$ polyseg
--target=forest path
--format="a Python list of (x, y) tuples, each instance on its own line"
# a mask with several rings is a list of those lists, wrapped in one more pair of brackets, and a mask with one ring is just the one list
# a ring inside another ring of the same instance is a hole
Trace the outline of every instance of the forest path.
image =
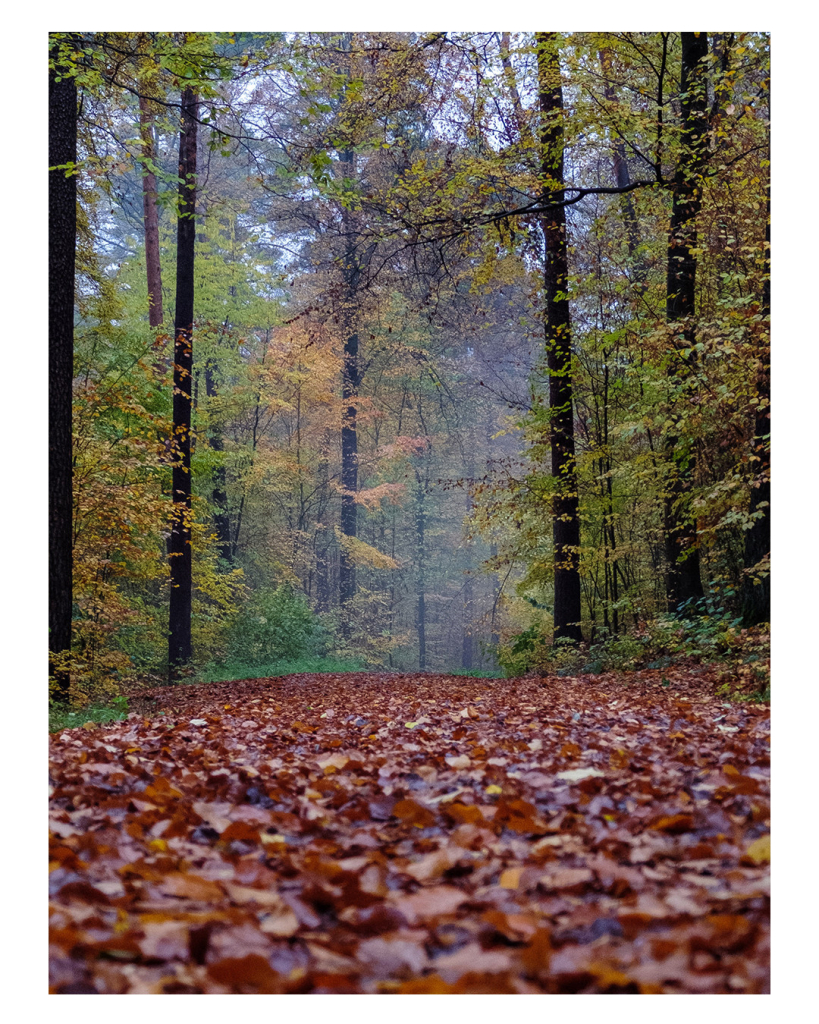
[(769, 710), (760, 704), (728, 704), (715, 694), (711, 675), (668, 670), (589, 677), (516, 680), (380, 673), (310, 675), (166, 688), (145, 693), (127, 721), (63, 731), (51, 737), (52, 992), (768, 992)]

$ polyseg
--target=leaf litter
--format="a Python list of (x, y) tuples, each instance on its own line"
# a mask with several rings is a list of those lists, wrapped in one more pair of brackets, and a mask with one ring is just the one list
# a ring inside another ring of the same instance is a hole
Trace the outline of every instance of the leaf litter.
[(504, 680), (380, 673), (307, 675), (159, 689), (145, 693), (126, 721), (59, 732), (50, 738), (50, 992), (58, 993), (762, 993), (769, 992), (769, 713), (766, 705), (721, 703), (708, 676), (679, 673), (665, 686), (666, 673)]

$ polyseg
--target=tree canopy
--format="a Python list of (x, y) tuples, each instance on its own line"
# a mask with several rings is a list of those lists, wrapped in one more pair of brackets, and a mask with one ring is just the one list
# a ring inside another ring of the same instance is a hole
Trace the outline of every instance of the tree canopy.
[[(73, 371), (53, 358), (49, 384), (55, 425), (72, 405), (71, 449), (57, 451), (51, 505), (52, 550), (71, 554), (52, 562), (52, 672), (62, 695), (80, 701), (130, 678), (310, 656), (397, 668), (526, 672), (569, 648), (641, 641), (665, 624), (705, 616), (729, 638), (770, 618), (770, 366), (769, 37), (764, 33), (141, 33), (52, 33), (49, 52), (52, 139), (63, 141), (49, 158), (64, 260), (52, 269), (52, 343), (73, 346)], [(64, 317), (74, 291), (73, 336)]]

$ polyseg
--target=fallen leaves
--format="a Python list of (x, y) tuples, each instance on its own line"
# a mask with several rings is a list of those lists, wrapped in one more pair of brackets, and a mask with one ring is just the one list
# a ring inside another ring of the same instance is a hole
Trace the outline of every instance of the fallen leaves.
[(313, 993), (764, 992), (768, 990), (768, 714), (764, 706), (730, 706), (714, 721), (714, 706), (687, 681), (672, 689), (648, 681), (624, 691), (619, 679), (502, 680), (350, 674), (180, 687), (161, 692), (165, 713), (55, 734), (51, 741), (51, 991), (117, 993)]

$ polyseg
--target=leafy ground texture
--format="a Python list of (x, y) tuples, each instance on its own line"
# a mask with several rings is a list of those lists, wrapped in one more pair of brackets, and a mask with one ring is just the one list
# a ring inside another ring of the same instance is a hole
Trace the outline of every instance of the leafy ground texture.
[(757, 993), (769, 991), (769, 713), (765, 704), (725, 703), (706, 673), (664, 671), (588, 677), (509, 680), (398, 674), (303, 675), (153, 690), (125, 721), (65, 730), (51, 736), (51, 992), (59, 993)]

